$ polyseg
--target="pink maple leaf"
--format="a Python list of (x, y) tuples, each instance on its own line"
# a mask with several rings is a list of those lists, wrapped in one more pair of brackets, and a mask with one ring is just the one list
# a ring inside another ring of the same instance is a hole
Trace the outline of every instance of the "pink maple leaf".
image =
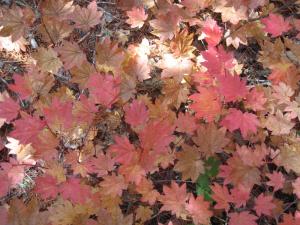
[(148, 112), (146, 106), (142, 101), (134, 100), (133, 100), (131, 104), (124, 106), (125, 116), (125, 121), (129, 124), (134, 127), (142, 125), (148, 120)]
[(14, 125), (15, 129), (10, 133), (10, 136), (20, 141), (21, 144), (28, 144), (34, 142), (34, 141), (39, 133), (45, 126), (45, 121), (40, 120), (39, 118), (35, 116), (33, 117), (25, 113), (21, 113), (22, 117), (21, 119), (14, 121)]
[(233, 188), (231, 191), (230, 202), (231, 202), (235, 203), (237, 207), (242, 207), (240, 206), (246, 205), (246, 203), (250, 196), (250, 189), (245, 187), (242, 185), (238, 185), (238, 186)]
[(121, 136), (115, 136), (114, 138), (115, 144), (114, 144), (109, 147), (109, 151), (113, 154), (115, 155), (115, 161), (119, 163), (126, 164), (130, 163), (132, 158), (133, 158), (135, 152), (135, 148), (129, 141), (127, 137)]
[(264, 194), (260, 194), (255, 201), (255, 209), (258, 216), (261, 216), (263, 214), (270, 216), (271, 216), (272, 212), (272, 211), (276, 206), (272, 201), (273, 197), (271, 196), (265, 196)]
[(212, 215), (212, 211), (209, 210), (209, 202), (204, 201), (204, 200), (203, 196), (199, 196), (196, 198), (194, 198), (193, 196), (189, 199), (189, 203), (186, 206), (187, 211), (189, 212), (192, 217), (195, 224), (208, 224)]
[(25, 99), (29, 97), (32, 93), (32, 91), (29, 86), (26, 79), (25, 80), (24, 76), (23, 76), (16, 74), (13, 75), (14, 83), (15, 84), (9, 84), (8, 87), (13, 91), (19, 94), (19, 95), (21, 99)]
[(90, 187), (88, 185), (82, 184), (80, 183), (80, 179), (75, 178), (71, 178), (66, 182), (64, 183), (60, 186), (59, 191), (64, 199), (67, 199), (71, 201), (76, 204), (76, 203), (80, 203), (82, 204), (92, 197), (92, 195)]
[(178, 117), (175, 123), (176, 127), (176, 131), (183, 132), (184, 132), (188, 134), (192, 135), (197, 128), (199, 126), (197, 126), (195, 117), (192, 116), (188, 113), (182, 114), (184, 113), (180, 113), (179, 112)]
[(101, 104), (109, 108), (117, 101), (120, 93), (120, 81), (121, 81), (119, 77), (114, 77), (111, 75), (106, 74), (106, 75), (101, 74), (97, 73), (95, 73), (90, 76), (86, 86), (89, 88), (90, 96), (96, 105), (97, 104)]
[(225, 76), (221, 77), (219, 77), (220, 84), (219, 86), (219, 90), (220, 94), (224, 96), (225, 100), (225, 102), (229, 102), (238, 100), (244, 98), (245, 98), (248, 93), (248, 91), (246, 85), (246, 80), (241, 80), (239, 76), (237, 75), (231, 76), (233, 75), (227, 74)]
[(126, 13), (129, 18), (129, 19), (126, 20), (127, 23), (131, 25), (131, 28), (140, 28), (144, 25), (144, 21), (146, 20), (148, 16), (145, 12), (144, 8), (139, 8), (135, 7), (131, 9), (131, 10)]
[(298, 177), (292, 184), (294, 191), (293, 189), (293, 193), (295, 193), (299, 199), (300, 197), (300, 177)]
[(15, 101), (10, 98), (6, 98), (3, 102), (0, 102), (0, 118), (4, 118), (5, 120), (10, 122), (12, 120), (17, 117), (18, 113), (20, 109), (20, 108), (19, 104), (15, 102)]
[(216, 46), (220, 41), (222, 37), (223, 33), (222, 28), (218, 26), (217, 22), (213, 19), (210, 18), (206, 20), (205, 21), (203, 24), (202, 31), (201, 29), (202, 34), (209, 46)]
[(240, 129), (243, 137), (246, 138), (249, 133), (255, 133), (257, 132), (257, 128), (260, 124), (258, 119), (256, 115), (251, 113), (246, 112), (244, 113), (239, 110), (232, 108), (229, 109), (229, 114), (222, 120), (220, 124), (224, 127), (225, 127), (231, 132), (235, 130)]
[(276, 37), (282, 35), (282, 33), (286, 32), (290, 29), (292, 28), (288, 21), (285, 21), (282, 15), (272, 13), (266, 18), (261, 19), (262, 23), (265, 25), (265, 29), (264, 30), (272, 35), (272, 37)]
[(271, 180), (267, 182), (267, 185), (274, 187), (274, 191), (276, 191), (283, 188), (283, 187), (285, 180), (285, 179), (282, 173), (280, 172), (274, 172), (271, 174), (272, 173), (267, 174), (267, 177)]
[(254, 221), (258, 218), (253, 215), (245, 211), (238, 213), (237, 212), (231, 213), (229, 214), (230, 220), (229, 225), (241, 225), (239, 224), (246, 225), (256, 225), (258, 224)]
[(216, 202), (217, 203), (214, 207), (217, 209), (224, 209), (227, 211), (228, 211), (230, 206), (229, 207), (230, 196), (228, 190), (226, 186), (222, 186), (216, 183), (215, 184), (211, 186), (212, 191), (213, 193), (212, 197)]

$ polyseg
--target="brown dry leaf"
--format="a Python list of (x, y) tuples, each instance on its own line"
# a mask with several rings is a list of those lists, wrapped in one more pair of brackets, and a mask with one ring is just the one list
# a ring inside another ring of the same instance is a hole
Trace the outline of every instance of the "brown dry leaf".
[(140, 81), (142, 82), (142, 81), (150, 78), (150, 68), (147, 55), (135, 55), (135, 56), (130, 58), (124, 67), (124, 70), (127, 74), (136, 78)]
[(62, 165), (57, 162), (58, 161), (52, 160), (54, 161), (49, 161), (47, 162), (47, 166), (46, 173), (56, 178), (58, 183), (61, 183), (66, 181), (66, 178), (64, 169)]
[(97, 209), (97, 207), (96, 207), (90, 203), (81, 204), (77, 204), (73, 205), (70, 201), (66, 201), (59, 199), (57, 202), (52, 205), (49, 209), (50, 217), (49, 215), (49, 220), (52, 224), (59, 225), (79, 225), (86, 224), (87, 221), (91, 215), (96, 213)]
[(98, 220), (99, 225), (121, 225), (119, 224), (126, 225), (130, 225), (134, 224), (133, 221), (133, 216), (132, 214), (125, 216), (123, 214), (119, 206), (118, 206), (114, 212), (106, 212), (108, 211), (101, 209), (97, 214)]
[(185, 181), (186, 180), (190, 178), (194, 182), (197, 180), (198, 176), (204, 172), (204, 164), (202, 160), (201, 161), (201, 156), (198, 150), (195, 146), (190, 146), (185, 144), (182, 146), (183, 150), (177, 153), (176, 154), (178, 160), (174, 168), (176, 170), (182, 173), (182, 177)]
[(31, 159), (35, 151), (31, 145), (32, 144), (23, 145), (19, 143), (19, 141), (13, 138), (9, 137), (7, 137), (8, 143), (4, 146), (9, 149), (9, 154), (15, 154), (18, 162), (23, 163), (28, 163), (33, 162), (35, 161)]
[(143, 206), (139, 206), (136, 210), (136, 219), (141, 221), (138, 223), (141, 224), (145, 224), (143, 223), (150, 219), (153, 212), (149, 207)]
[(225, 137), (226, 132), (226, 128), (222, 128), (218, 129), (214, 123), (211, 123), (205, 126), (201, 126), (197, 131), (197, 136), (192, 138), (195, 144), (199, 146), (200, 151), (204, 153), (205, 157), (208, 158), (216, 153), (221, 152), (224, 147), (228, 144), (230, 140), (229, 139)]
[(86, 61), (84, 61), (80, 67), (77, 66), (72, 68), (71, 70), (72, 78), (72, 82), (78, 83), (81, 88), (83, 88), (88, 80), (90, 75), (96, 72), (95, 68), (88, 62)]
[(26, 32), (29, 27), (34, 20), (34, 14), (32, 10), (28, 8), (22, 9), (18, 7), (13, 6), (11, 9), (7, 9), (3, 10), (3, 14), (0, 18), (0, 26), (4, 26), (3, 27), (0, 32), (1, 37), (2, 36), (11, 36), (12, 42), (19, 40), (22, 36), (26, 36)]
[(278, 109), (275, 115), (269, 115), (265, 123), (265, 127), (272, 132), (272, 135), (280, 135), (289, 134), (291, 130), (295, 125), (295, 123), (290, 120), (289, 115), (290, 114), (284, 114), (279, 110)]
[(184, 84), (179, 83), (173, 79), (165, 79), (164, 82), (164, 84), (162, 92), (164, 95), (164, 97), (162, 99), (163, 102), (167, 105), (173, 106), (177, 108), (188, 99), (189, 92), (190, 92), (188, 87)]
[(279, 160), (280, 164), (286, 168), (288, 170), (292, 170), (298, 174), (299, 176), (300, 172), (300, 162), (299, 164), (300, 158), (300, 147), (299, 143), (297, 144), (292, 145), (290, 144), (284, 144), (284, 146), (280, 149)]
[(79, 67), (80, 67), (82, 63), (86, 60), (86, 56), (80, 48), (78, 44), (65, 41), (62, 46), (56, 49), (57, 51), (60, 55), (61, 59), (64, 63), (64, 67), (68, 70), (76, 66)]
[(120, 71), (122, 63), (123, 63), (124, 59), (124, 51), (118, 47), (118, 44), (109, 40), (109, 38), (107, 38), (101, 43), (97, 43), (96, 46), (96, 66), (98, 70), (107, 72), (110, 71), (116, 72)]
[(65, 21), (63, 21), (59, 22), (59, 21), (48, 18), (49, 19), (45, 18), (43, 20), (44, 24), (41, 24), (39, 27), (39, 31), (42, 35), (45, 41), (49, 43), (53, 42), (57, 43), (59, 42), (70, 35), (73, 29), (74, 28)]
[(47, 49), (43, 47), (42, 47), (38, 49), (38, 52), (34, 53), (33, 56), (37, 61), (37, 64), (43, 72), (49, 72), (55, 74), (58, 72), (58, 71), (63, 65), (59, 58), (58, 57), (56, 52), (51, 48)]
[(55, 19), (60, 20), (58, 21), (66, 20), (68, 17), (73, 11), (74, 10), (73, 1), (63, 0), (46, 0), (48, 1), (43, 1), (41, 7), (43, 15)]
[(247, 20), (248, 16), (247, 15), (247, 9), (245, 6), (241, 6), (241, 7), (237, 9), (233, 6), (228, 6), (226, 5), (226, 1), (222, 0), (219, 0), (218, 3), (215, 3), (215, 7), (214, 11), (222, 14), (222, 21), (225, 22), (229, 22), (233, 24), (237, 24), (242, 20)]
[(193, 45), (194, 34), (193, 33), (189, 34), (187, 29), (185, 29), (175, 35), (175, 38), (171, 41), (170, 46), (171, 51), (173, 52), (176, 57), (183, 57), (192, 58), (196, 56), (193, 53), (196, 48)]
[(8, 215), (8, 224), (6, 225), (44, 225), (48, 224), (47, 221), (47, 212), (44, 212), (40, 213), (39, 211), (39, 207), (38, 200), (35, 198), (31, 199), (29, 203), (25, 204), (24, 203), (21, 199), (15, 199), (11, 200)]

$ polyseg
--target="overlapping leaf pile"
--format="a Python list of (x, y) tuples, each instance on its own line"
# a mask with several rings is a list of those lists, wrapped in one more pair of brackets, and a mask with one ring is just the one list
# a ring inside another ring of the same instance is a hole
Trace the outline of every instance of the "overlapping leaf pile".
[[(96, 33), (107, 25), (107, 12), (95, 1), (80, 4), (66, 0), (48, 0), (22, 6), (1, 7), (1, 48), (7, 51), (23, 49), (23, 54), (29, 54), (25, 74), (4, 75), (0, 79), (6, 86), (0, 96), (0, 121), (2, 140), (0, 144), (2, 159), (0, 163), (0, 195), (3, 201), (0, 210), (0, 224), (53, 225), (186, 224), (213, 224), (246, 225), (265, 224), (300, 225), (300, 219), (297, 204), (300, 197), (300, 152), (299, 125), (300, 115), (299, 74), (300, 56), (299, 38), (300, 22), (296, 15), (299, 11), (300, 2), (290, 1), (244, 0), (184, 0), (180, 1), (162, 0), (129, 0), (109, 3), (123, 12), (125, 26), (130, 32), (129, 37), (119, 36), (98, 38)], [(245, 76), (248, 65), (242, 63), (234, 56), (249, 43), (257, 47), (257, 64), (270, 71), (267, 83), (249, 83)], [(28, 179), (28, 171), (35, 171), (34, 187), (21, 196), (12, 196)], [(25, 42), (37, 40), (32, 36), (39, 37), (36, 49), (29, 49)], [(91, 37), (95, 37), (93, 49), (88, 49)]]

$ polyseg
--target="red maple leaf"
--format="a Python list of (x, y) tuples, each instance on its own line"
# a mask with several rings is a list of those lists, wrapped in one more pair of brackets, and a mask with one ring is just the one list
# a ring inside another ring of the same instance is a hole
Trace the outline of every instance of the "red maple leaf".
[(111, 75), (106, 74), (106, 75), (95, 73), (90, 76), (88, 81), (86, 85), (89, 89), (90, 95), (95, 104), (101, 104), (109, 108), (117, 101), (120, 93), (120, 81), (121, 81), (119, 77), (114, 77)]
[(209, 46), (217, 46), (220, 41), (222, 37), (223, 33), (222, 28), (218, 26), (216, 21), (214, 19), (208, 18), (210, 19), (206, 19), (204, 23), (201, 31), (202, 33), (201, 37), (205, 38), (205, 39)]
[(209, 224), (210, 220), (210, 218), (213, 214), (209, 209), (210, 204), (204, 200), (203, 196), (199, 196), (196, 198), (192, 197), (190, 198), (188, 204), (187, 202), (186, 208), (189, 213), (192, 217), (195, 224)]
[(230, 206), (229, 207), (230, 195), (226, 186), (222, 186), (216, 183), (215, 184), (211, 186), (212, 191), (213, 193), (212, 197), (217, 203), (214, 207), (214, 208), (219, 209), (224, 209), (227, 211), (228, 211)]
[(34, 142), (40, 131), (45, 127), (46, 123), (35, 116), (33, 117), (25, 113), (21, 113), (22, 118), (15, 121), (14, 120), (14, 125), (15, 129), (10, 133), (10, 136), (20, 141), (21, 144), (28, 144)]
[(16, 74), (13, 75), (14, 83), (15, 84), (9, 84), (8, 87), (13, 91), (19, 94), (19, 95), (21, 99), (25, 99), (29, 97), (32, 93), (32, 91), (27, 81), (23, 76)]
[(251, 113), (246, 112), (244, 113), (239, 110), (232, 108), (229, 109), (229, 114), (222, 120), (220, 124), (225, 127), (231, 132), (235, 130), (240, 129), (243, 137), (246, 138), (249, 133), (255, 133), (257, 132), (257, 128), (260, 124), (258, 119), (256, 115)]
[(40, 195), (43, 199), (54, 198), (56, 197), (59, 192), (58, 182), (53, 176), (49, 175), (44, 175), (46, 176), (36, 178), (35, 181), (35, 185), (34, 192)]
[(272, 35), (272, 37), (276, 37), (281, 35), (282, 33), (286, 32), (290, 29), (292, 28), (288, 21), (285, 21), (282, 15), (272, 13), (266, 18), (261, 19), (262, 23), (265, 25), (265, 29), (264, 30)]
[(130, 27), (132, 28), (140, 28), (144, 25), (144, 21), (146, 20), (148, 16), (145, 12), (144, 8), (140, 7), (142, 8), (140, 8), (135, 7), (130, 10), (131, 11), (127, 11), (127, 16), (130, 18), (125, 21), (132, 26)]
[(109, 150), (114, 156), (115, 161), (123, 164), (127, 164), (130, 163), (132, 158), (133, 158), (135, 150), (135, 148), (129, 141), (127, 137), (121, 136), (115, 136), (114, 138), (115, 144), (111, 145), (109, 148)]
[(0, 102), (0, 118), (4, 118), (5, 120), (9, 122), (16, 118), (19, 112), (20, 108), (19, 104), (15, 102), (15, 101), (10, 98), (5, 98), (3, 102)]
[(129, 124), (134, 127), (139, 126), (145, 124), (148, 119), (148, 112), (146, 106), (142, 101), (134, 100), (133, 100), (131, 104), (127, 105), (124, 106), (125, 116), (125, 121)]
[(267, 185), (274, 187), (274, 191), (276, 191), (283, 188), (285, 181), (285, 179), (282, 173), (280, 172), (276, 172), (275, 170), (275, 172), (267, 174), (266, 176), (271, 180), (267, 182)]
[(182, 114), (184, 113), (180, 113), (179, 112), (178, 117), (175, 123), (176, 127), (176, 131), (180, 132), (184, 132), (188, 134), (192, 135), (197, 128), (199, 126), (197, 126), (195, 117), (192, 116), (188, 113)]
[(231, 76), (233, 75), (227, 74), (225, 76), (221, 77), (219, 77), (220, 84), (219, 87), (219, 91), (222, 96), (224, 96), (225, 100), (225, 102), (229, 102), (234, 101), (245, 98), (248, 93), (248, 90), (246, 86), (246, 80), (241, 80), (239, 76), (237, 75)]

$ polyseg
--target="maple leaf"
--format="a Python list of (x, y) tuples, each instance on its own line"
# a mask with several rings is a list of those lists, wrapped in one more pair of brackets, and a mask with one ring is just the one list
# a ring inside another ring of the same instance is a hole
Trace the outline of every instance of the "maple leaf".
[(235, 75), (233, 76), (228, 74), (223, 77), (219, 77), (220, 84), (219, 85), (219, 90), (221, 95), (224, 96), (225, 100), (225, 102), (229, 102), (234, 101), (245, 98), (247, 96), (248, 92), (248, 90), (246, 86), (246, 80), (241, 80), (239, 76), (237, 75)]
[(183, 0), (181, 4), (187, 8), (190, 12), (194, 12), (195, 13), (199, 11), (201, 9), (203, 9), (207, 7), (211, 4), (211, 0)]
[(108, 175), (104, 177), (104, 181), (101, 182), (100, 185), (102, 188), (102, 190), (103, 194), (108, 195), (116, 195), (121, 196), (123, 190), (127, 189), (127, 185), (123, 176), (121, 175), (117, 175), (113, 174), (110, 176)]
[[(100, 176), (107, 175), (108, 173), (108, 171), (112, 171), (115, 168), (114, 165), (116, 161), (115, 158), (114, 160), (110, 154), (106, 154), (100, 153), (102, 154), (98, 154), (97, 157), (91, 157), (83, 163), (88, 173), (97, 173), (99, 177)], [(92, 147), (94, 147), (93, 145)]]
[(131, 28), (140, 28), (144, 25), (144, 21), (147, 20), (148, 15), (145, 12), (144, 8), (139, 8), (135, 7), (128, 11), (126, 13), (129, 18), (129, 19), (126, 20), (127, 23), (131, 25)]
[(275, 115), (269, 115), (265, 123), (265, 127), (272, 132), (272, 135), (280, 135), (289, 134), (291, 130), (295, 125), (295, 123), (291, 121), (288, 114), (284, 114), (279, 110), (277, 110)]
[(58, 183), (56, 179), (52, 176), (47, 174), (45, 176), (39, 177), (35, 179), (35, 185), (34, 192), (36, 193), (44, 199), (54, 198), (58, 195), (59, 191)]
[(72, 76), (72, 81), (79, 84), (80, 88), (83, 88), (88, 80), (91, 74), (97, 73), (96, 72), (95, 68), (89, 63), (90, 62), (84, 61), (79, 68), (78, 66), (72, 68), (70, 72), (71, 72)]
[(274, 187), (274, 191), (276, 191), (283, 188), (284, 182), (285, 184), (285, 179), (282, 173), (280, 172), (276, 172), (275, 170), (275, 172), (267, 174), (266, 176), (269, 178), (269, 182), (268, 180), (267, 185)]
[(177, 153), (176, 157), (178, 160), (174, 168), (177, 171), (181, 172), (182, 176), (183, 179), (186, 180), (190, 178), (194, 182), (195, 182), (200, 174), (204, 173), (204, 164), (199, 153), (195, 147), (196, 146), (190, 146), (185, 144), (182, 146), (183, 150)]
[(135, 100), (134, 99), (130, 105), (125, 105), (124, 107), (125, 117), (125, 121), (129, 124), (134, 127), (143, 125), (144, 124), (145, 124), (148, 119), (148, 112), (146, 106), (142, 101)]
[(241, 206), (246, 205), (246, 203), (250, 196), (250, 193), (251, 189), (247, 188), (242, 185), (238, 185), (232, 189), (231, 190), (230, 200), (229, 201), (234, 203), (238, 207), (243, 207)]
[(248, 93), (246, 97), (246, 101), (245, 104), (247, 108), (250, 108), (255, 111), (260, 111), (265, 109), (265, 107), (264, 106), (267, 101), (267, 99), (263, 91), (258, 89), (259, 88), (253, 88)]
[(4, 12), (0, 14), (0, 26), (4, 26), (3, 27), (0, 32), (1, 36), (11, 36), (12, 42), (14, 42), (18, 40), (23, 36), (25, 36), (25, 34), (34, 20), (35, 19), (33, 11), (28, 7), (27, 7), (23, 9), (19, 7), (14, 6), (10, 9), (6, 9), (1, 11)]
[(216, 89), (212, 88), (201, 88), (203, 87), (199, 88), (199, 93), (194, 94), (189, 97), (193, 102), (190, 106), (191, 109), (196, 112), (196, 118), (203, 118), (208, 122), (212, 122), (221, 112), (221, 104), (218, 93), (217, 93)]
[(213, 19), (209, 18), (204, 21), (203, 26), (201, 30), (202, 35), (198, 38), (204, 39), (204, 37), (209, 46), (216, 46), (221, 40), (223, 33), (221, 27), (218, 26), (216, 21)]
[(80, 97), (80, 101), (75, 102), (74, 107), (72, 112), (77, 122), (83, 126), (88, 125), (92, 123), (95, 116), (95, 114), (98, 110), (98, 109), (92, 101), (84, 95), (81, 95)]
[(141, 201), (146, 202), (147, 202), (151, 205), (153, 205), (156, 201), (160, 195), (154, 188), (152, 182), (146, 179), (147, 178), (142, 178), (142, 179), (138, 186), (136, 186), (136, 191), (143, 195), (142, 196)]
[(21, 144), (28, 144), (34, 142), (34, 141), (39, 133), (44, 127), (45, 126), (45, 122), (36, 117), (33, 117), (25, 113), (21, 113), (22, 118), (15, 121), (14, 120), (14, 125), (15, 129), (10, 133), (10, 136), (20, 141)]
[(63, 65), (62, 63), (58, 57), (56, 52), (51, 48), (47, 49), (43, 47), (42, 47), (38, 49), (38, 52), (34, 53), (33, 56), (37, 61), (37, 64), (43, 72), (48, 72), (56, 74), (58, 71)]
[(39, 31), (42, 35), (45, 41), (49, 43), (49, 42), (52, 43), (52, 42), (57, 43), (61, 41), (65, 38), (69, 36), (74, 28), (66, 21), (59, 21), (51, 19), (50, 19), (45, 20), (44, 18), (43, 23), (46, 25), (40, 25), (39, 30)]
[(208, 158), (216, 153), (220, 153), (224, 147), (228, 144), (230, 140), (229, 139), (225, 137), (226, 132), (226, 128), (220, 128), (218, 129), (214, 123), (209, 123), (208, 125), (204, 125), (199, 127), (197, 130), (197, 135), (192, 138), (193, 142), (198, 146), (199, 146), (199, 150), (203, 153), (204, 153), (205, 157)]
[(300, 178), (298, 178), (292, 183), (293, 189), (293, 194), (294, 192), (299, 199), (300, 197)]
[(212, 213), (209, 209), (210, 204), (204, 200), (203, 196), (197, 196), (197, 198), (191, 197), (190, 197), (189, 201), (186, 206), (186, 209), (192, 217), (193, 220), (195, 224), (209, 224), (210, 220), (210, 218), (213, 214)]
[(283, 17), (284, 16), (282, 16), (278, 14), (270, 13), (268, 17), (261, 19), (261, 22), (265, 25), (265, 29), (264, 30), (272, 35), (272, 37), (277, 37), (281, 35), (285, 32), (286, 32), (292, 28), (288, 21), (285, 21)]
[(140, 81), (146, 80), (150, 78), (151, 78), (150, 73), (150, 67), (148, 61), (148, 56), (144, 54), (137, 54), (129, 59), (126, 64), (126, 65), (123, 66), (124, 71), (129, 75), (135, 77)]
[(80, 183), (80, 179), (75, 178), (71, 178), (67, 180), (67, 182), (62, 183), (60, 187), (59, 186), (59, 191), (64, 199), (66, 200), (67, 199), (71, 201), (71, 202), (75, 204), (80, 203), (82, 204), (92, 198), (92, 195), (90, 187), (88, 185), (82, 184)]
[(226, 71), (227, 70), (231, 70), (234, 66), (234, 58), (232, 52), (226, 52), (222, 46), (221, 46), (217, 48), (212, 46), (208, 46), (208, 50), (202, 52), (203, 58), (206, 60), (200, 64), (207, 68), (208, 72), (212, 75), (216, 77), (224, 76)]
[(32, 144), (22, 145), (19, 142), (19, 141), (13, 138), (9, 137), (7, 137), (8, 143), (4, 146), (9, 149), (9, 154), (15, 154), (16, 156), (17, 161), (20, 163), (32, 164), (33, 166), (35, 163), (36, 162), (32, 159), (31, 158), (34, 152), (34, 150), (31, 145)]
[(127, 164), (130, 162), (133, 157), (135, 151), (135, 147), (130, 143), (127, 137), (115, 136), (114, 138), (115, 144), (111, 145), (110, 144), (109, 151), (112, 152), (114, 155), (115, 153), (115, 160), (120, 163)]
[(256, 145), (254, 150), (249, 148), (246, 146), (245, 145), (241, 146), (236, 145), (236, 152), (244, 163), (247, 165), (255, 167), (259, 167), (263, 165), (264, 165), (265, 162), (264, 161), (269, 152), (267, 147), (263, 144), (261, 145)]
[(257, 128), (260, 124), (258, 119), (256, 115), (251, 113), (246, 112), (244, 113), (239, 110), (232, 108), (229, 109), (229, 114), (222, 120), (220, 124), (225, 127), (231, 132), (235, 130), (240, 129), (243, 137), (246, 138), (249, 133), (255, 133), (257, 132)]
[(284, 214), (283, 217), (283, 222), (280, 222), (279, 225), (298, 225), (300, 221), (299, 215), (298, 217), (295, 217), (291, 214)]
[(172, 134), (174, 130), (174, 126), (169, 123), (168, 121), (164, 120), (160, 121), (154, 121), (146, 125), (143, 130), (139, 132), (139, 137), (141, 142), (141, 146), (146, 150), (151, 150), (151, 149), (157, 152), (163, 152), (170, 143), (174, 140), (174, 136)]
[(78, 28), (85, 30), (87, 30), (92, 27), (100, 23), (100, 20), (103, 14), (103, 12), (97, 10), (97, 3), (95, 0), (91, 2), (90, 2), (86, 9), (79, 6), (75, 6), (75, 8), (73, 12), (70, 16), (69, 18), (75, 22), (75, 27)]
[(224, 209), (227, 211), (229, 210), (230, 206), (229, 207), (230, 196), (228, 190), (226, 186), (222, 186), (216, 183), (215, 184), (211, 186), (212, 191), (213, 193), (212, 197), (216, 202), (217, 203), (214, 207), (214, 208), (219, 209)]
[(198, 126), (197, 126), (195, 118), (188, 113), (179, 113), (178, 116), (177, 120), (175, 122), (176, 128), (177, 126), (176, 131), (180, 132), (184, 132), (188, 134), (193, 135), (194, 131), (196, 130)]
[(258, 218), (248, 212), (244, 211), (243, 212), (237, 213), (238, 212), (231, 213), (229, 214), (230, 220), (229, 225), (235, 225), (239, 224), (248, 225), (256, 225), (258, 224), (254, 221)]
[(73, 43), (65, 41), (63, 44), (63, 46), (56, 49), (57, 51), (60, 55), (61, 59), (64, 63), (65, 70), (66, 69), (70, 69), (76, 66), (79, 67), (80, 67), (82, 63), (86, 60), (86, 56), (82, 51), (77, 43)]
[(156, 19), (150, 21), (150, 25), (155, 29), (152, 32), (153, 34), (158, 36), (162, 40), (172, 39), (178, 28), (178, 26), (180, 22), (180, 17), (176, 14), (171, 12), (167, 12), (167, 13), (159, 15)]
[(60, 21), (68, 19), (69, 16), (73, 11), (74, 10), (73, 1), (57, 0), (50, 0), (42, 2), (42, 4), (41, 9), (44, 16), (46, 16), (52, 19), (55, 19)]
[(182, 217), (181, 218), (185, 219), (187, 215), (186, 204), (186, 202), (188, 198), (188, 196), (186, 192), (186, 186), (185, 182), (184, 184), (180, 186), (173, 181), (172, 181), (170, 187), (166, 186), (163, 186), (163, 191), (164, 195), (160, 196), (160, 200), (163, 204), (163, 207), (159, 210), (162, 211), (171, 211), (173, 215), (174, 213), (178, 218)]
[(105, 106), (106, 107), (111, 108), (112, 104), (113, 104), (118, 101), (118, 99), (120, 92), (120, 78), (118, 77), (113, 77), (112, 75), (95, 73), (90, 76), (88, 81), (86, 85), (87, 88), (89, 88), (90, 96), (96, 105), (97, 104), (101, 104)]
[(158, 62), (158, 67), (159, 67), (164, 70), (163, 71), (161, 75), (162, 78), (165, 78), (172, 77), (177, 80), (180, 81), (183, 79), (184, 75), (188, 75), (191, 74), (192, 70), (192, 62), (190, 59), (183, 57), (177, 57), (176, 58), (174, 54), (164, 54), (162, 59)]
[[(8, 192), (10, 188), (11, 184), (10, 180), (6, 173), (1, 170), (0, 173), (0, 178), (1, 182), (0, 189), (0, 196), (1, 198), (5, 196)], [(1, 225), (1, 221), (0, 223)], [(6, 225), (5, 223), (4, 225)]]
[(26, 99), (31, 96), (33, 92), (28, 83), (26, 80), (25, 76), (17, 75), (19, 74), (13, 74), (14, 84), (9, 84), (8, 87), (13, 91), (19, 94), (20, 98), (22, 99)]
[(10, 98), (5, 98), (4, 101), (0, 101), (0, 118), (3, 119), (4, 119), (8, 122), (12, 121), (15, 117), (16, 118), (20, 109), (20, 108), (19, 104), (14, 101)]
[(272, 215), (272, 211), (275, 207), (275, 204), (273, 203), (272, 202), (273, 197), (271, 196), (265, 196), (264, 194), (260, 194), (255, 201), (255, 209), (258, 216), (261, 216), (262, 214), (271, 216)]

